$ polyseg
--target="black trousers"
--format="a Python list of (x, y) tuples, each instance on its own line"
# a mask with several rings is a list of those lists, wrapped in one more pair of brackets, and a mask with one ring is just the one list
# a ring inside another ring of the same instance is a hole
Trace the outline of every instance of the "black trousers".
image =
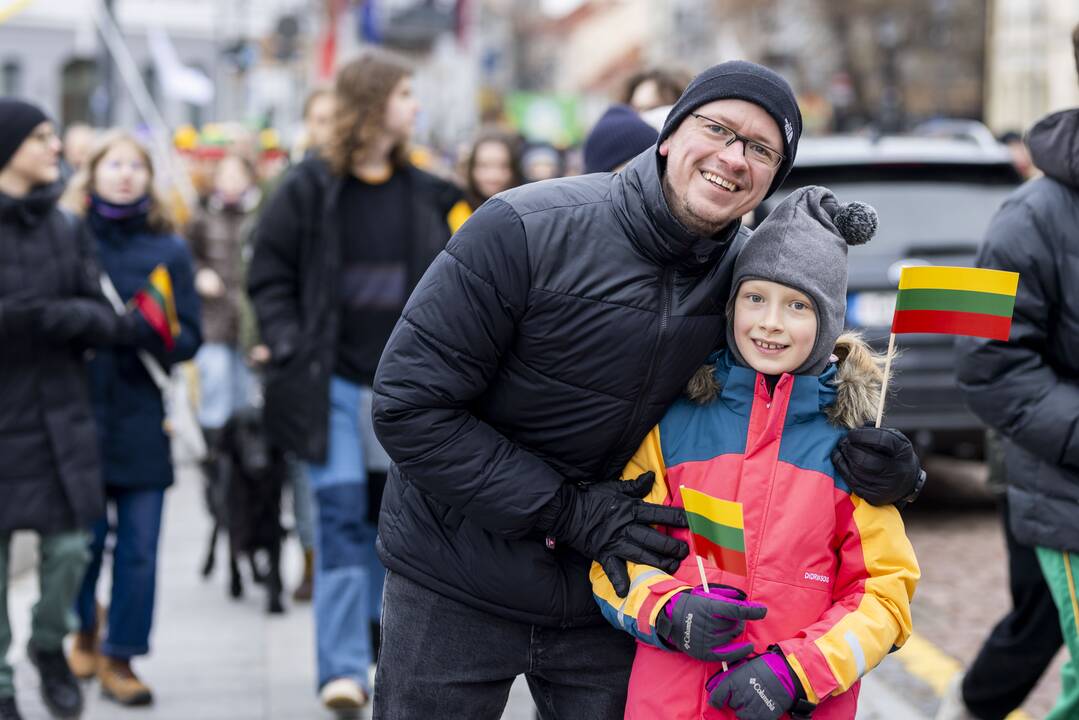
[(394, 572), (388, 572), (384, 586), (381, 653), (378, 659), (374, 689), (373, 720), (428, 720), (457, 717), (472, 720), (500, 720), (514, 679), (524, 674), (542, 720), (622, 720), (635, 644), (630, 636), (607, 625), (569, 629), (548, 628), (508, 620), (446, 598)]
[(963, 680), (962, 691), (964, 703), (971, 713), (982, 720), (1001, 720), (1021, 705), (1037, 683), (1063, 644), (1058, 611), (1042, 574), (1034, 549), (1019, 544), (1012, 531), (1006, 496), (1000, 504), (1005, 534), (1013, 608), (993, 629)]

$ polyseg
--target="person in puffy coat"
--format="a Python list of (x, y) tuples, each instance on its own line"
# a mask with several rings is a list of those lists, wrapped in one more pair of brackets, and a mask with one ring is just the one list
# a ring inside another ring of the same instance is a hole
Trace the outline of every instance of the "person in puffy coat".
[[(113, 528), (103, 512), (94, 518), (91, 562), (83, 580), (76, 607), (80, 625), (71, 659), (74, 671), (82, 677), (98, 676), (105, 694), (123, 704), (150, 704), (153, 692), (131, 671), (131, 658), (148, 653), (156, 580), (157, 550), (165, 490), (173, 481), (170, 442), (165, 430), (162, 394), (133, 348), (98, 352), (90, 363), (92, 399), (104, 465), (105, 490), (109, 504), (114, 508), (116, 524)], [(82, 215), (95, 238), (102, 265), (121, 300), (127, 302), (145, 285), (153, 269), (163, 263), (171, 276), (180, 331), (169, 350), (164, 339), (155, 335), (146, 348), (167, 373), (173, 364), (193, 358), (201, 341), (199, 300), (194, 288), (192, 261), (184, 241), (174, 233), (164, 205), (153, 189), (153, 166), (148, 151), (129, 134), (115, 132), (103, 138), (69, 188), (64, 203)], [(100, 644), (100, 662), (97, 656), (100, 627), (95, 593), (109, 531), (116, 533), (111, 562), (113, 577), (107, 620), (108, 632)]]
[[(672, 110), (656, 147), (639, 154), (619, 174), (597, 174), (523, 186), (491, 198), (468, 219), (421, 280), (390, 337), (375, 377), (374, 425), (393, 462), (379, 519), (379, 554), (389, 571), (384, 594), (383, 644), (377, 670), (374, 718), (431, 716), (498, 717), (515, 676), (525, 673), (542, 717), (613, 718), (622, 717), (634, 643), (605, 624), (594, 599), (588, 573), (593, 559), (602, 559), (621, 595), (627, 592), (626, 559), (675, 569), (689, 548), (649, 524), (685, 525), (684, 512), (626, 497), (615, 484), (634, 451), (707, 356), (723, 342), (724, 314), (735, 259), (750, 234), (739, 221), (782, 183), (795, 156), (802, 124), (792, 90), (780, 76), (760, 66), (741, 61), (720, 64), (698, 75)], [(840, 445), (841, 474), (874, 501), (888, 502), (909, 495), (921, 474), (908, 441), (886, 430), (857, 428)], [(862, 461), (867, 444), (878, 455), (899, 458), (882, 473)]]
[[(1060, 616), (1060, 624), (1070, 657), (1062, 673), (1066, 679), (1079, 673), (1079, 633), (1074, 553), (1079, 553), (1079, 299), (1079, 181), (1079, 109), (1074, 108), (1049, 115), (1035, 124), (1026, 136), (1033, 161), (1045, 176), (1028, 182), (1011, 194), (991, 221), (977, 264), (981, 267), (1019, 272), (1019, 283), (1009, 339), (1005, 341), (963, 338), (958, 342), (958, 379), (971, 409), (1003, 438), (1010, 527), (1020, 545), (1034, 548)], [(1059, 701), (1047, 717), (1053, 720), (1079, 717), (1079, 686), (1065, 681)], [(980, 708), (973, 694), (964, 686), (962, 695), (971, 709)]]
[[(831, 463), (830, 454), (841, 436), (875, 418), (884, 373), (881, 359), (856, 335), (842, 335), (846, 290), (847, 243), (864, 242), (875, 230), (876, 216), (857, 203), (841, 207), (827, 188), (809, 187), (791, 193), (758, 228), (736, 262), (726, 348), (695, 374), (686, 391), (645, 439), (623, 474), (630, 478), (649, 471), (658, 478), (646, 500), (701, 513), (694, 548), (703, 555), (712, 546), (719, 560), (701, 564), (691, 555), (671, 574), (645, 564), (630, 565), (631, 591), (625, 599), (618, 597), (600, 563), (593, 564), (591, 576), (598, 603), (609, 623), (638, 639), (627, 701), (626, 718), (773, 720), (783, 715), (854, 719), (860, 678), (911, 634), (910, 604), (920, 570), (895, 507), (874, 507), (853, 493)], [(686, 540), (689, 531), (677, 529), (671, 535)]]
[[(82, 706), (82, 694), (65, 658), (62, 643), (69, 629), (67, 619), (88, 559), (85, 529), (103, 512), (104, 504), (97, 439), (86, 380), (85, 358), (89, 349), (136, 342), (147, 327), (133, 314), (118, 317), (100, 292), (98, 264), (92, 240), (77, 221), (57, 206), (63, 188), (59, 168), (60, 144), (52, 122), (33, 104), (0, 97), (0, 399), (0, 592), (0, 607), (6, 603), (10, 541), (14, 530), (32, 530), (39, 534), (40, 602), (36, 605), (28, 655), (39, 669), (43, 700), (57, 715), (77, 715)], [(12, 667), (6, 661), (11, 637), (6, 610), (0, 613), (0, 720), (18, 720)]]

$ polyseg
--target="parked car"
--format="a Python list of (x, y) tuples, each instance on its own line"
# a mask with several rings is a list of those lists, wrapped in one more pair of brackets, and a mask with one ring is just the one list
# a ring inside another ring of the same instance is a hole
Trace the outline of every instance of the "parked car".
[[(794, 188), (806, 185), (823, 185), (833, 190), (841, 202), (859, 200), (877, 208), (880, 229), (872, 243), (850, 249), (847, 325), (862, 332), (879, 351), (886, 351), (894, 309), (900, 269), (905, 265), (973, 266), (978, 248), (995, 210), (1021, 180), (1004, 147), (953, 139), (900, 136), (870, 137), (834, 136), (802, 139), (794, 168), (782, 189), (758, 209), (755, 221), (759, 221)], [(954, 374), (954, 337), (944, 335), (914, 334), (897, 337), (898, 356), (893, 360), (894, 376), (885, 414), (885, 424), (905, 431), (924, 452), (943, 452), (963, 458), (981, 457), (984, 447), (984, 427), (963, 403)]]

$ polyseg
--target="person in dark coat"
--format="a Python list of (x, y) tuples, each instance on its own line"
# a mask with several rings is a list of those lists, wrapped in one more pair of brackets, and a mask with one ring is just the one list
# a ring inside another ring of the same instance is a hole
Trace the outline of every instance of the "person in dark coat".
[(412, 93), (411, 69), (405, 62), (383, 51), (371, 50), (340, 69), (336, 83), (337, 120), (333, 136), (320, 156), (308, 158), (293, 169), (269, 201), (257, 226), (248, 284), (262, 339), (271, 352), (265, 387), (265, 422), (274, 440), (305, 460), (317, 511), (314, 600), (320, 698), (326, 707), (347, 714), (367, 703), (371, 691), (368, 674), (380, 616), (383, 569), (374, 551), (375, 529), (369, 509), (377, 508), (389, 461), (373, 434), (370, 421), (370, 386), (383, 348), (413, 286), (450, 237), (449, 214), (462, 201), (459, 189), (410, 165), (406, 146), (418, 108)]
[[(778, 74), (750, 62), (727, 62), (696, 77), (672, 110), (658, 142), (616, 174), (594, 174), (516, 188), (488, 201), (468, 220), (432, 265), (409, 300), (384, 352), (375, 379), (374, 426), (393, 463), (379, 519), (379, 553), (387, 567), (382, 650), (377, 670), (374, 718), (498, 717), (515, 676), (525, 673), (542, 718), (622, 718), (633, 651), (632, 641), (605, 625), (593, 597), (588, 570), (598, 559), (621, 597), (629, 593), (626, 560), (673, 570), (689, 548), (648, 525), (685, 526), (684, 512), (641, 502), (651, 482), (617, 483), (626, 462), (711, 351), (725, 345), (725, 306), (734, 260), (750, 234), (739, 221), (782, 183), (794, 159), (802, 122), (792, 90)], [(856, 492), (873, 502), (909, 495), (921, 474), (908, 440), (890, 430), (853, 429), (834, 462)], [(867, 444), (880, 453), (867, 469), (860, 448)]]
[(15, 530), (31, 530), (39, 533), (41, 599), (36, 606), (28, 654), (40, 670), (44, 702), (57, 714), (68, 716), (81, 712), (82, 694), (64, 656), (62, 642), (69, 629), (68, 616), (88, 559), (85, 528), (100, 515), (104, 507), (97, 439), (86, 380), (85, 354), (89, 348), (134, 342), (140, 330), (136, 315), (118, 316), (100, 293), (98, 266), (92, 242), (79, 223), (56, 207), (61, 193), (59, 162), (60, 144), (53, 125), (39, 108), (21, 101), (0, 97), (0, 398), (0, 588), (0, 676), (0, 720), (18, 720), (12, 667), (5, 660), (11, 640), (6, 605), (10, 538)]
[[(1009, 528), (1019, 548), (1032, 548), (1057, 610), (1059, 625), (1070, 656), (1062, 672), (1065, 680), (1059, 700), (1047, 717), (1053, 720), (1079, 717), (1079, 686), (1067, 681), (1079, 672), (1079, 641), (1075, 604), (1078, 567), (1071, 555), (1079, 552), (1079, 283), (1079, 137), (1078, 108), (1053, 113), (1036, 123), (1026, 136), (1033, 162), (1045, 175), (1027, 182), (1007, 198), (991, 223), (977, 263), (981, 267), (1013, 271), (1020, 275), (1010, 335), (1007, 342), (968, 338), (959, 340), (958, 379), (972, 410), (1003, 437)], [(1016, 565), (1024, 557), (1017, 552), (1012, 558), (1014, 610), (995, 630), (960, 689), (965, 711), (978, 718), (1002, 718), (1030, 692), (1059, 646), (1060, 638), (1046, 622), (1043, 588), (1028, 566)], [(1000, 678), (1000, 685), (986, 685), (986, 676)], [(1029, 659), (1016, 666), (1016, 657)]]
[[(116, 526), (112, 529), (103, 511), (95, 517), (90, 562), (76, 603), (80, 626), (71, 658), (75, 671), (84, 678), (96, 672), (105, 694), (123, 704), (138, 705), (152, 702), (152, 690), (131, 671), (131, 658), (148, 653), (156, 580), (157, 549), (165, 490), (173, 481), (170, 442), (164, 428), (165, 416), (161, 392), (134, 349), (97, 352), (90, 365), (92, 397), (104, 462), (105, 492), (115, 511)], [(164, 205), (153, 190), (153, 167), (148, 151), (131, 136), (120, 132), (104, 137), (70, 186), (64, 202), (83, 215), (95, 239), (103, 267), (121, 300), (127, 302), (143, 287), (154, 268), (163, 263), (171, 277), (180, 331), (171, 350), (160, 337), (146, 348), (167, 374), (172, 364), (193, 358), (201, 342), (199, 300), (194, 287), (192, 261), (184, 241), (175, 234)], [(109, 530), (114, 530), (111, 600), (108, 607), (107, 634), (100, 643), (101, 661), (95, 657), (100, 631), (95, 593)]]

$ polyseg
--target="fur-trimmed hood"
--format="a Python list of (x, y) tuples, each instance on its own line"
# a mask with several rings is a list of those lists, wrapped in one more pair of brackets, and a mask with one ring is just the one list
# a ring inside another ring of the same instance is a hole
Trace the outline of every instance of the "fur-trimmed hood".
[[(835, 426), (845, 428), (859, 427), (875, 419), (884, 377), (884, 357), (877, 354), (857, 333), (845, 333), (838, 338), (834, 352), (837, 359), (820, 376), (821, 382), (833, 391), (833, 396), (824, 407), (829, 422)], [(701, 366), (688, 383), (685, 392), (688, 398), (702, 405), (713, 401), (719, 394), (722, 388), (716, 375), (715, 355), (708, 364)]]

